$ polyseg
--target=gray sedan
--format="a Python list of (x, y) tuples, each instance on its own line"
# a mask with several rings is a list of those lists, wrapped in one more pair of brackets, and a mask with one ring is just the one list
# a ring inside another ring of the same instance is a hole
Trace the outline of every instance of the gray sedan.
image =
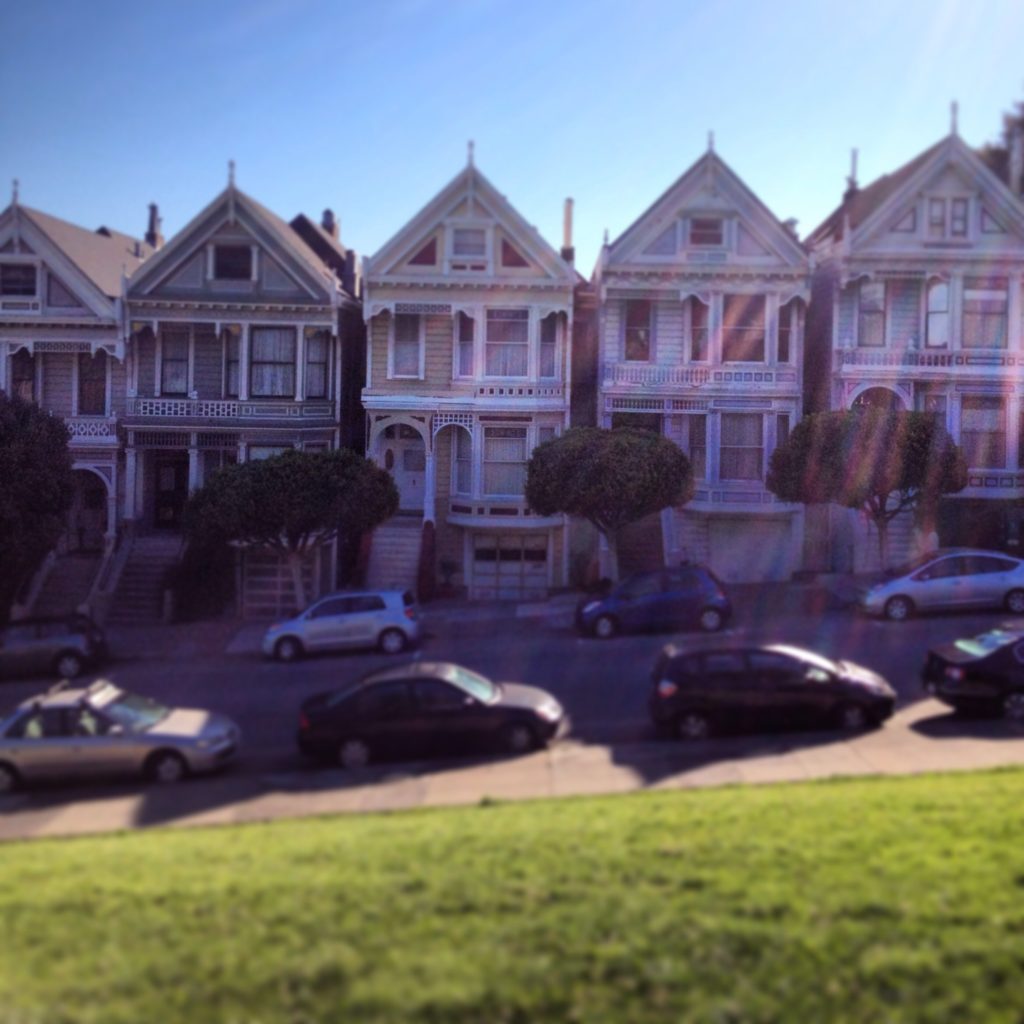
[(860, 602), (863, 611), (897, 621), (905, 620), (916, 612), (976, 608), (997, 608), (1024, 615), (1024, 561), (998, 552), (969, 549), (947, 549), (938, 551), (892, 574), (862, 595)]
[(22, 782), (62, 778), (143, 774), (155, 782), (174, 783), (189, 774), (214, 771), (236, 755), (241, 731), (229, 718), (206, 710), (170, 708), (146, 697), (124, 691), (101, 679), (87, 688), (71, 689), (64, 683), (24, 702), (0, 723), (0, 792), (9, 791)]

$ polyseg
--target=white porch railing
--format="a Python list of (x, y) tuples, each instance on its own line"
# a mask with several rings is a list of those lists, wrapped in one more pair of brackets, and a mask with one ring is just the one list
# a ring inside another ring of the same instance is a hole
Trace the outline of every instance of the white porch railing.
[(899, 350), (841, 349), (840, 360), (843, 365), (854, 366), (945, 368), (955, 366), (978, 367), (1018, 367), (1024, 360), (1018, 355), (989, 351), (959, 350), (955, 352), (937, 352), (917, 350)]
[(639, 365), (619, 363), (611, 363), (604, 366), (604, 386), (613, 385), (670, 386), (674, 385), (687, 386), (701, 386), (708, 383), (711, 378), (711, 372), (707, 367)]
[(92, 446), (99, 444), (117, 444), (117, 417), (113, 416), (106, 417), (90, 416), (71, 416), (64, 419), (66, 425), (71, 435), (71, 445), (86, 443)]
[(333, 404), (329, 401), (293, 401), (133, 397), (128, 399), (128, 412), (130, 416), (179, 419), (231, 419), (244, 418), (274, 420), (285, 420), (315, 418), (333, 418)]

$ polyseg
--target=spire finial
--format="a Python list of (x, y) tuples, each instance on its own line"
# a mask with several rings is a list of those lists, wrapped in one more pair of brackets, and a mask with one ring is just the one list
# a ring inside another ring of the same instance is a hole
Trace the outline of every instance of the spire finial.
[(609, 243), (609, 229), (605, 227), (603, 237), (603, 243), (606, 247)]
[(709, 130), (708, 135), (708, 152), (714, 152), (714, 134), (713, 130)]
[(474, 141), (470, 139), (467, 144), (467, 166), (472, 167), (474, 166), (474, 152), (475, 146)]
[(231, 158), (228, 162), (228, 181), (229, 187), (234, 188), (235, 184), (235, 161)]
[(951, 103), (950, 114), (951, 112), (951, 134), (956, 135), (958, 134), (958, 102), (954, 99)]
[(19, 199), (19, 179), (14, 178), (12, 184), (12, 205), (18, 205)]

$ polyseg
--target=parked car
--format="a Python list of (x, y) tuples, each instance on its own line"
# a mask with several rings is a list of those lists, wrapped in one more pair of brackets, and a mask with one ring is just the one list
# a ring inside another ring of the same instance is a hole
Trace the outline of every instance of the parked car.
[(271, 625), (264, 635), (262, 648), (265, 655), (287, 662), (293, 661), (308, 653), (352, 648), (377, 646), (386, 653), (399, 653), (419, 638), (420, 628), (415, 600), (411, 592), (396, 590), (377, 591), (350, 591), (333, 593), (319, 599), (293, 618)]
[(613, 587), (606, 596), (580, 601), (576, 611), (576, 626), (581, 633), (607, 639), (621, 632), (634, 631), (661, 631), (698, 628), (711, 633), (720, 629), (729, 621), (733, 608), (722, 584), (708, 568), (698, 565), (685, 565), (632, 575)]
[(21, 619), (0, 628), (0, 676), (11, 677), (50, 673), (63, 678), (75, 678), (87, 669), (101, 665), (107, 658), (109, 653), (105, 635), (99, 626), (85, 615), (72, 614), (64, 617)]
[(1024, 614), (1024, 561), (999, 552), (969, 549), (945, 549), (936, 552), (889, 574), (860, 597), (861, 608), (869, 614), (882, 615), (891, 620), (903, 621), (917, 612), (977, 608), (1004, 608), (1014, 614)]
[(72, 688), (64, 682), (21, 703), (14, 712), (0, 721), (0, 792), (8, 791), (22, 782), (54, 778), (143, 774), (155, 782), (174, 783), (188, 774), (210, 772), (224, 765), (237, 753), (241, 730), (226, 716), (199, 709), (170, 708), (150, 698), (124, 691), (107, 680), (98, 680), (86, 688)]
[(927, 692), (958, 711), (1001, 715), (1018, 722), (1024, 722), (1024, 623), (1006, 624), (975, 637), (962, 639), (931, 649), (928, 653), (922, 673), (922, 682)]
[(476, 748), (495, 748), (512, 753), (523, 753), (548, 742), (568, 729), (568, 721), (556, 697), (540, 689), (515, 682), (495, 682), (472, 670), (449, 662), (416, 662), (370, 674), (353, 689), (322, 693), (308, 699), (302, 705), (297, 740), (301, 752), (313, 758), (335, 760), (347, 768), (361, 767), (374, 759), (403, 759)]
[(717, 731), (790, 727), (833, 726), (853, 731), (877, 725), (892, 715), (896, 694), (885, 678), (866, 668), (847, 661), (833, 661), (811, 651), (787, 644), (714, 646), (700, 649), (669, 645), (662, 650), (651, 673), (653, 687), (649, 699), (649, 714), (659, 731), (688, 740), (702, 739)]

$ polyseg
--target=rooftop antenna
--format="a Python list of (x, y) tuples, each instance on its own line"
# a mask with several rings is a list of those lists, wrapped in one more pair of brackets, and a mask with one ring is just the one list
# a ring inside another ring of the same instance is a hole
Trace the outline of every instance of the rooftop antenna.
[(951, 115), (951, 135), (958, 135), (958, 102), (954, 99), (951, 103), (950, 113)]

